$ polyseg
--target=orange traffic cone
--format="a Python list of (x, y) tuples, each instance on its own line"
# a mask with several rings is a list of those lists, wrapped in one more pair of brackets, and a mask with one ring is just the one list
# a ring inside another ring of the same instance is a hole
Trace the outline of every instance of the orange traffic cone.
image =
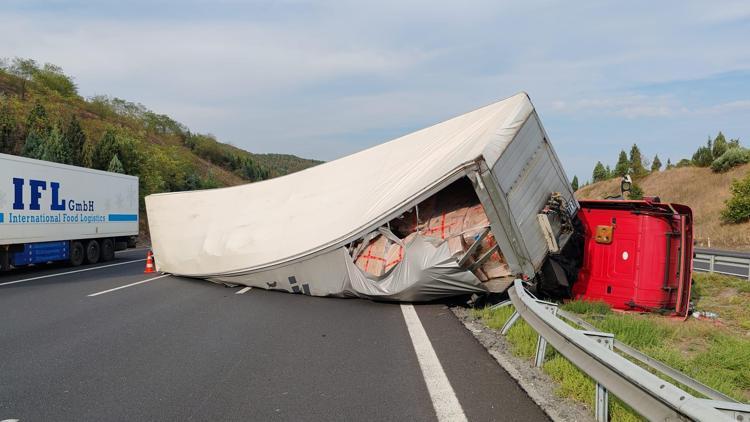
[(144, 272), (145, 273), (152, 273), (156, 272), (154, 263), (153, 254), (151, 250), (149, 250), (147, 256), (146, 262), (146, 266)]

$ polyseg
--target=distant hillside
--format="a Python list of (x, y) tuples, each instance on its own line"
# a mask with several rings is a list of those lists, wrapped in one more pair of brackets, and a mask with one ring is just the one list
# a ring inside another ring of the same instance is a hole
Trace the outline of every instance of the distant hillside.
[[(710, 239), (710, 247), (718, 248), (750, 250), (750, 222), (739, 224), (721, 224), (720, 212), (724, 207), (724, 203), (730, 196), (729, 188), (732, 181), (741, 178), (750, 173), (750, 164), (746, 164), (722, 173), (715, 173), (706, 167), (681, 167), (652, 173), (637, 181), (646, 196), (659, 196), (663, 202), (675, 202), (690, 206), (694, 214), (695, 239), (700, 247), (707, 247)], [(582, 187), (575, 193), (579, 199), (602, 199), (607, 196), (619, 194), (619, 178), (614, 178)]]
[(40, 65), (32, 60), (17, 59), (0, 59), (0, 152), (112, 171), (140, 176), (140, 199), (151, 193), (211, 188), (241, 184), (276, 177), (317, 165), (322, 162), (284, 154), (254, 154), (218, 141), (211, 135), (193, 133), (185, 126), (166, 115), (156, 113), (139, 104), (112, 97), (101, 96), (85, 99), (79, 95), (73, 79), (53, 64)]

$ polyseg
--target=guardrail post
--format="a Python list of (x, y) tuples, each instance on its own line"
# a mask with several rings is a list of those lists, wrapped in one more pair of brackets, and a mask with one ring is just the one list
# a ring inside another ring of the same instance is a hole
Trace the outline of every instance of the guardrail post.
[(710, 273), (714, 273), (715, 259), (715, 255), (711, 254), (713, 255), (710, 255), (709, 264), (709, 271)]
[[(608, 422), (608, 392), (606, 388), (597, 382), (596, 386), (595, 407), (595, 415), (597, 422)], [(597, 341), (596, 342), (609, 350), (613, 350), (614, 339), (614, 335), (610, 333), (605, 333), (593, 331), (582, 331), (583, 334)]]
[(506, 321), (501, 330), (501, 335), (506, 335), (510, 329), (520, 317), (520, 314), (516, 311), (514, 311), (510, 318)]
[(491, 308), (489, 309), (494, 310), (499, 309), (503, 307), (512, 305), (512, 302), (509, 300), (505, 300), (505, 301), (498, 303), (489, 307)]
[[(547, 341), (539, 334), (536, 347), (535, 366), (538, 367), (542, 367), (545, 359)], [(543, 306), (545, 310), (551, 313), (556, 316), (558, 308), (557, 304), (537, 300), (537, 302)]]

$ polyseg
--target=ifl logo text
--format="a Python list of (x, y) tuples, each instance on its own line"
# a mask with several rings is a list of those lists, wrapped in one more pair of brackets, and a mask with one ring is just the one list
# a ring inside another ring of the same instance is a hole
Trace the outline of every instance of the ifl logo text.
[[(49, 192), (51, 196), (50, 207), (50, 211), (65, 211), (94, 212), (94, 201), (84, 201), (78, 202), (64, 199), (60, 197), (60, 182), (49, 182)], [(47, 181), (42, 180), (28, 179), (28, 185), (29, 199), (28, 210), (41, 210), (40, 200), (48, 185)], [(13, 210), (22, 210), (26, 209), (24, 199), (24, 188), (27, 182), (22, 178), (13, 178), (14, 194)]]

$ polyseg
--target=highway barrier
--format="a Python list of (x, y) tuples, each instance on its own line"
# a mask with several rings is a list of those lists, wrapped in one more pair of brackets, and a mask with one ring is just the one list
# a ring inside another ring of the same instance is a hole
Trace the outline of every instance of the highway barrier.
[(693, 267), (694, 271), (718, 273), (744, 278), (750, 281), (750, 253), (746, 252), (728, 251), (713, 249), (706, 249), (696, 248), (694, 252)]
[[(538, 300), (526, 291), (521, 280), (516, 280), (508, 292), (515, 311), (501, 331), (504, 335), (519, 316), (539, 334), (535, 366), (543, 365), (547, 343), (590, 377), (597, 382), (596, 397), (596, 417), (598, 421), (608, 421), (608, 393), (612, 393), (649, 420), (750, 421), (750, 405), (740, 403), (670, 368), (666, 372), (656, 364), (649, 365), (707, 397), (703, 398), (694, 396), (681, 388), (662, 379), (613, 350), (623, 351), (623, 345), (614, 339), (614, 335), (591, 330), (580, 330), (573, 327), (557, 316), (561, 314), (556, 304)], [(645, 364), (651, 359), (639, 352), (626, 353)]]

